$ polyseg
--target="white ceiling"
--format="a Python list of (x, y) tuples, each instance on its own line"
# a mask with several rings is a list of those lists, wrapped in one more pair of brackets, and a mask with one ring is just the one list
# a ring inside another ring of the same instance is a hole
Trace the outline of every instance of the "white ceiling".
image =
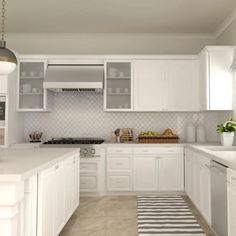
[(217, 28), (236, 6), (236, 0), (63, 0), (7, 0), (7, 32), (10, 33), (211, 33), (215, 32)]

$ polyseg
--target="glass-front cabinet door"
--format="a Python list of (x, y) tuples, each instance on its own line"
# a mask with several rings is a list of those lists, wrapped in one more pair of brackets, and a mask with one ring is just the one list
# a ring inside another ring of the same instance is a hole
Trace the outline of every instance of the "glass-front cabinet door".
[(33, 61), (25, 60), (21, 60), (19, 61), (18, 90), (18, 110), (21, 111), (43, 111), (46, 109), (45, 104), (45, 96), (46, 96), (45, 92), (46, 92), (43, 88), (43, 81), (44, 81), (47, 64), (46, 60), (37, 60)]
[(131, 110), (132, 108), (132, 75), (133, 77), (132, 68), (132, 62), (130, 61), (108, 61), (106, 62), (105, 71), (105, 106), (105, 110), (108, 111), (124, 111)]

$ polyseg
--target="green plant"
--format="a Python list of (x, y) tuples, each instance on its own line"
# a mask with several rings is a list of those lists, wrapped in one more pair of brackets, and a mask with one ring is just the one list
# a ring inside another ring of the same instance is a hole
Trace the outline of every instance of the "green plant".
[(225, 121), (225, 122), (218, 125), (217, 126), (217, 130), (216, 128), (217, 133), (230, 132), (236, 132), (236, 120), (235, 122), (231, 116), (230, 118)]

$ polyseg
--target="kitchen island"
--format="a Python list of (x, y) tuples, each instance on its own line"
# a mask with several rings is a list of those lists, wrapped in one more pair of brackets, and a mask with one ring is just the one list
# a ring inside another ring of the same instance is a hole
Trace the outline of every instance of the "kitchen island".
[(53, 149), (47, 149), (49, 148), (39, 149), (5, 148), (0, 150), (0, 235), (9, 236), (34, 236), (38, 235), (45, 236), (51, 236), (58, 235), (61, 230), (64, 226), (79, 204), (79, 170), (80, 166), (79, 157), (79, 149)]

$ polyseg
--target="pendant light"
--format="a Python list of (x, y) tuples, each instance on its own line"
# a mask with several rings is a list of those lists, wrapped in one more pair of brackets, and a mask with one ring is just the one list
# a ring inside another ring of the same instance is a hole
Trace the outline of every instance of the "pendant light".
[(14, 71), (15, 68), (17, 63), (17, 59), (14, 53), (6, 47), (6, 42), (4, 38), (5, 32), (5, 8), (6, 4), (5, 0), (2, 0), (2, 14), (1, 31), (0, 50), (0, 75), (7, 75)]

